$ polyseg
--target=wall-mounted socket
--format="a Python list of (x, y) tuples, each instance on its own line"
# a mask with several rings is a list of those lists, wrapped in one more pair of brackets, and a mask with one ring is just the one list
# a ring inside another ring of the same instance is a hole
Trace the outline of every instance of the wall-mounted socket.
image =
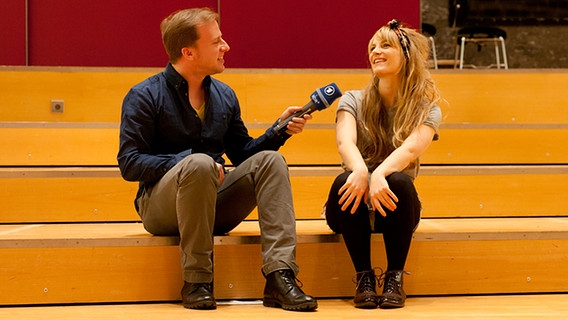
[(63, 113), (64, 111), (64, 100), (51, 100), (51, 112), (54, 113)]

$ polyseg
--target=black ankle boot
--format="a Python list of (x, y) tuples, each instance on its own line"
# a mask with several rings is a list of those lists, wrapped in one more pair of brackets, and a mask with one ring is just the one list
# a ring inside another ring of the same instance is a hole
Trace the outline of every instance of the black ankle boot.
[(277, 270), (265, 276), (266, 278), (266, 283), (264, 291), (263, 305), (267, 307), (280, 307), (286, 310), (299, 311), (310, 311), (316, 309), (318, 305), (316, 299), (311, 296), (305, 294), (300, 288), (296, 282), (295, 273), (291, 270)]
[(384, 275), (384, 282), (383, 293), (379, 301), (379, 307), (384, 309), (393, 308), (400, 308), (405, 306), (406, 295), (403, 289), (403, 274), (407, 272), (400, 270), (394, 271), (387, 271)]
[(207, 310), (216, 309), (216, 302), (213, 293), (212, 283), (191, 283), (185, 282), (181, 292), (182, 296), (182, 303), (185, 308), (194, 309)]
[(378, 304), (378, 296), (376, 292), (376, 278), (374, 270), (365, 271), (357, 273), (357, 283), (355, 296), (353, 300), (356, 308), (360, 308), (371, 309), (376, 308)]

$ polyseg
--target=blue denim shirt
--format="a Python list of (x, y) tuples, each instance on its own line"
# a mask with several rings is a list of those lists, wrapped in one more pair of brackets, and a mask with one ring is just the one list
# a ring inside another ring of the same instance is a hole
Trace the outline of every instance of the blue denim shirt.
[(242, 119), (239, 103), (234, 91), (227, 85), (209, 76), (205, 78), (203, 85), (205, 92), (205, 115), (202, 123), (195, 110), (191, 107), (188, 96), (188, 83), (169, 63), (165, 70), (132, 87), (123, 100), (120, 129), (120, 144), (117, 158), (122, 177), (128, 181), (141, 181), (137, 198), (145, 186), (150, 186), (157, 182), (165, 173), (186, 156), (196, 153), (204, 153), (210, 156), (217, 162), (224, 165), (224, 153), (234, 166), (242, 163), (245, 159), (262, 150), (278, 150), (291, 135), (284, 133), (277, 135), (272, 129), (278, 121), (262, 135), (255, 139), (249, 135)]

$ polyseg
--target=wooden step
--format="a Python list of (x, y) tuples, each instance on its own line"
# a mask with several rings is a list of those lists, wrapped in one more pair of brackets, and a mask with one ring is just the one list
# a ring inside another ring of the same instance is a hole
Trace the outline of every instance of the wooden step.
[[(0, 85), (3, 89), (3, 98), (0, 102), (0, 121), (73, 122), (119, 122), (122, 99), (133, 85), (163, 70), (163, 68), (96, 68), (74, 67), (0, 67)], [(433, 70), (432, 75), (446, 101), (443, 105), (445, 123), (568, 123), (568, 97), (564, 92), (568, 77), (566, 69), (510, 69), (505, 71), (493, 70)], [(369, 69), (229, 69), (214, 77), (231, 85), (239, 98), (244, 120), (249, 123), (272, 123), (285, 107), (291, 105), (304, 105), (314, 90), (333, 82), (343, 91), (365, 88), (370, 78)], [(334, 123), (334, 112), (319, 112), (314, 118), (314, 123)], [(51, 113), (50, 104), (51, 99), (65, 100), (65, 113)]]
[[(158, 237), (147, 234), (140, 223), (122, 223), (94, 224), (46, 224), (0, 225), (0, 259), (2, 263), (0, 305), (94, 302), (159, 301), (180, 299), (181, 277), (177, 237)], [(416, 232), (406, 269), (412, 274), (405, 278), (407, 292), (412, 295), (565, 292), (568, 285), (565, 275), (568, 270), (568, 217), (542, 218), (423, 219)], [(343, 297), (352, 295), (354, 285), (351, 281), (354, 271), (341, 238), (330, 231), (323, 220), (304, 220), (297, 223), (298, 240), (297, 259), (301, 269), (299, 276), (307, 292), (319, 297)], [(261, 262), (257, 222), (249, 221), (243, 223), (228, 235), (215, 237), (215, 291), (218, 299), (257, 299), (261, 297), (264, 281), (260, 272)], [(373, 266), (384, 267), (384, 253), (381, 235), (373, 235)]]
[[(440, 140), (434, 142), (421, 158), (422, 164), (564, 164), (568, 163), (568, 149), (563, 147), (563, 143), (568, 140), (568, 124), (514, 125), (481, 125), (462, 124), (458, 125), (443, 125), (440, 130)], [(19, 124), (9, 123), (0, 123), (0, 148), (5, 151), (0, 155), (0, 166), (117, 166), (118, 138), (119, 133), (118, 124), (52, 124), (48, 126), (34, 123)], [(279, 151), (283, 154), (290, 165), (338, 165), (341, 161), (337, 151), (334, 125), (309, 125), (304, 132), (291, 138)], [(260, 124), (252, 126), (249, 133), (253, 136), (260, 136), (271, 124)]]
[(416, 320), (465, 319), (532, 319), (565, 320), (568, 316), (568, 294), (527, 294), (521, 295), (442, 296), (412, 296), (407, 299), (404, 308), (395, 310), (368, 310), (355, 308), (351, 299), (319, 299), (317, 312), (304, 313), (284, 312), (280, 309), (263, 307), (262, 301), (217, 301), (218, 306), (217, 310), (201, 311), (184, 309), (179, 302), (82, 305), (48, 306), (16, 306), (8, 308), (0, 308), (0, 319), (19, 319), (34, 320), (57, 319), (65, 320), (78, 319), (85, 320), (118, 319), (153, 320), (174, 319), (196, 319), (219, 320), (235, 319), (262, 320), (277, 318), (284, 318), (288, 320), (306, 319), (319, 320), (340, 320), (355, 319), (360, 320), (393, 319)]
[[(480, 166), (423, 166), (416, 183), (423, 205), (423, 217), (429, 218), (452, 217), (568, 216), (568, 197), (558, 197), (558, 190), (568, 190), (568, 165), (508, 165)], [(24, 168), (0, 168), (0, 201), (3, 211), (0, 217), (0, 223), (86, 222), (140, 221), (132, 203), (139, 184), (123, 181), (117, 167), (78, 167), (60, 168), (54, 167)], [(337, 166), (291, 166), (290, 171), (295, 211), (298, 219), (319, 219), (331, 185), (342, 169)], [(248, 219), (256, 219), (258, 214), (254, 211)]]

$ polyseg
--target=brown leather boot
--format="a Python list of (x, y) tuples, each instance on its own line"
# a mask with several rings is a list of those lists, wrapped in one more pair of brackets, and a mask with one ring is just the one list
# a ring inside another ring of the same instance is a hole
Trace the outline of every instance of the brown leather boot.
[(399, 308), (404, 307), (406, 298), (405, 292), (403, 288), (403, 274), (408, 272), (400, 270), (394, 271), (387, 271), (384, 275), (384, 282), (383, 293), (379, 301), (379, 307), (384, 309), (395, 308)]
[(357, 281), (356, 292), (353, 300), (356, 308), (360, 308), (371, 309), (376, 308), (378, 304), (378, 296), (376, 292), (376, 278), (374, 270), (370, 270), (357, 273)]

